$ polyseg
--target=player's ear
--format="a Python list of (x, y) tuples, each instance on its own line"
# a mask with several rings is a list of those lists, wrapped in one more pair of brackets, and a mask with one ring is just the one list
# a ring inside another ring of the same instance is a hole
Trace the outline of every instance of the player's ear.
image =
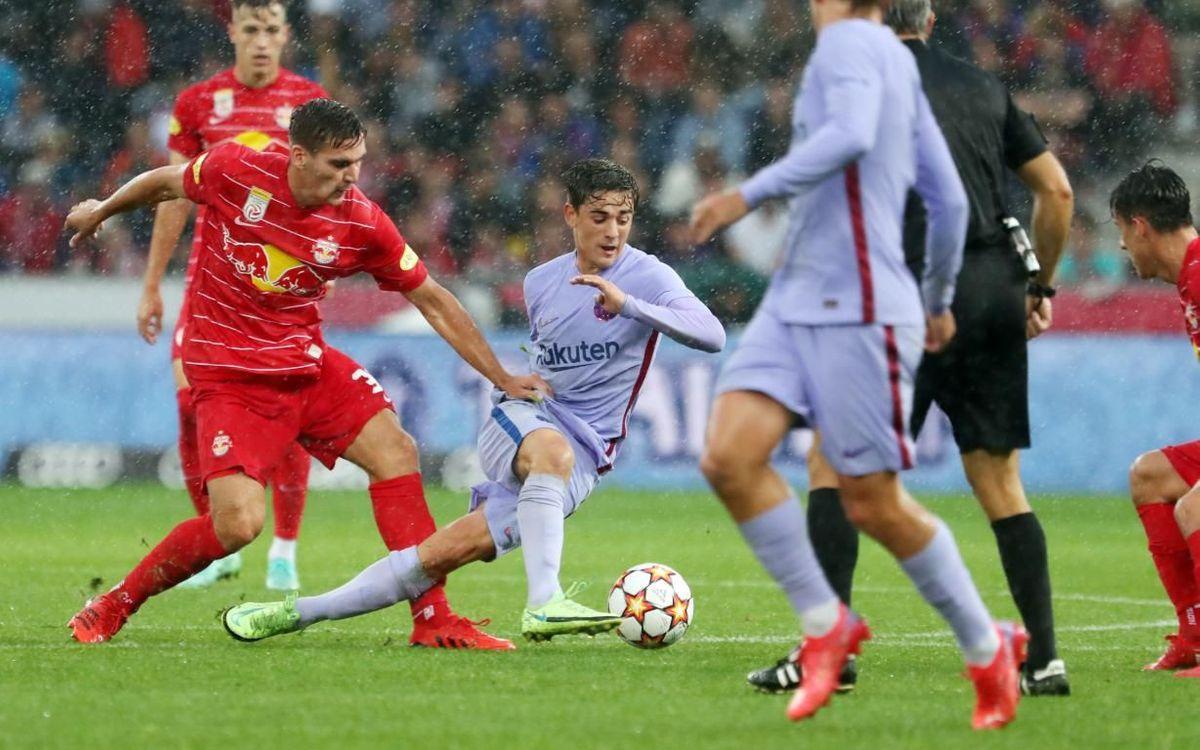
[(925, 33), (926, 37), (931, 37), (937, 18), (936, 14), (931, 11), (926, 25)]
[(569, 201), (564, 204), (563, 210), (564, 220), (571, 229), (575, 228), (578, 217), (578, 213), (575, 208)]
[(303, 168), (306, 164), (309, 157), (308, 151), (302, 146), (298, 144), (291, 144), (290, 149), (291, 160), (297, 166)]

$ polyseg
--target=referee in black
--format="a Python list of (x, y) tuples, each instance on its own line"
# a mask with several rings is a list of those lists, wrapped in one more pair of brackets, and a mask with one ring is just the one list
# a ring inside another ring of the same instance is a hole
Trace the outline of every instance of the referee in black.
[[(918, 434), (933, 401), (949, 416), (969, 484), (992, 525), (1009, 588), (1031, 638), (1021, 677), (1022, 691), (1028, 695), (1069, 695), (1066, 669), (1056, 650), (1046, 543), (1042, 527), (1029, 505), (1019, 475), (1019, 450), (1030, 446), (1027, 383), (1027, 341), (1048, 329), (1052, 322), (1053, 273), (1068, 236), (1073, 209), (1073, 194), (1068, 178), (1032, 117), (1017, 108), (998, 77), (926, 43), (936, 21), (929, 0), (892, 0), (886, 21), (914, 54), (932, 110), (944, 134), (969, 197), (971, 210), (962, 266), (952, 307), (958, 334), (942, 353), (925, 355), (916, 378), (911, 432)], [(844, 516), (835, 474), (820, 453), (819, 439), (809, 455), (810, 490), (808, 508), (809, 532), (822, 567), (839, 596), (849, 604), (858, 545), (857, 532)], [(925, 253), (925, 215), (920, 200), (911, 194), (905, 217), (904, 243), (909, 266), (920, 279)], [(1032, 245), (1010, 214), (1005, 202), (1007, 170), (1012, 170), (1033, 194)], [(796, 651), (788, 657), (747, 677), (754, 687), (773, 692), (794, 689), (801, 681)], [(853, 689), (857, 667), (850, 661), (842, 675), (840, 691)]]

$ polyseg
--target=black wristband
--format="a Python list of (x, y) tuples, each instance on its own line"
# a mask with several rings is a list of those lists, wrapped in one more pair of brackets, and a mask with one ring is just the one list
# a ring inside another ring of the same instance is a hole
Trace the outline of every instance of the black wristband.
[(1043, 285), (1035, 281), (1029, 281), (1027, 285), (1027, 295), (1041, 299), (1052, 298), (1056, 295), (1057, 289), (1048, 285)]

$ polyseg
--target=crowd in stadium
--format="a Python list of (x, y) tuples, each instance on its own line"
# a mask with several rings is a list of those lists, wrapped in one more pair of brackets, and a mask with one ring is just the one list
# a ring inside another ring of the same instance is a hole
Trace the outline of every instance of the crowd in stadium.
[[(519, 283), (527, 267), (564, 251), (569, 240), (560, 214), (564, 193), (556, 177), (567, 163), (586, 155), (607, 154), (636, 171), (644, 191), (633, 243), (664, 256), (724, 320), (745, 319), (759, 296), (785, 229), (786, 213), (781, 205), (757, 211), (709, 246), (691, 248), (684, 229), (692, 201), (767, 164), (787, 148), (796, 77), (813, 42), (804, 4), (787, 0), (438, 0), (293, 0), (289, 7), (294, 39), (284, 65), (321, 81), (334, 96), (356, 108), (369, 121), (370, 152), (361, 187), (388, 209), (435, 274), (460, 284), (491, 287), (512, 323), (523, 319)], [(142, 270), (154, 215), (137, 213), (89, 251), (70, 253), (60, 230), (65, 210), (77, 199), (108, 191), (140, 171), (163, 163), (170, 104), (181, 88), (231, 64), (224, 26), (229, 7), (223, 0), (50, 0), (0, 5), (0, 274), (90, 273), (137, 277)], [(1161, 17), (1164, 3), (1129, 0), (950, 0), (940, 4), (935, 41), (1001, 75), (1021, 105), (1035, 114), (1080, 193), (1142, 157), (1180, 121), (1187, 60), (1178, 60)], [(1128, 277), (1127, 262), (1097, 239), (1098, 216), (1082, 210), (1059, 278), (1066, 284), (1119, 284)]]

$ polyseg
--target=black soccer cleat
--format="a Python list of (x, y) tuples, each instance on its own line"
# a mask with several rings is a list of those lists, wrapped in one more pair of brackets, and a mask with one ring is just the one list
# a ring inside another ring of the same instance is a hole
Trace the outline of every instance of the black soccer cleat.
[(1060, 659), (1053, 659), (1041, 670), (1032, 670), (1027, 663), (1022, 669), (1020, 679), (1020, 690), (1023, 695), (1034, 697), (1039, 696), (1069, 696), (1071, 691), (1064, 662)]
[[(747, 681), (752, 687), (761, 692), (776, 694), (792, 692), (802, 684), (802, 676), (799, 661), (799, 647), (780, 660), (774, 665), (747, 674)], [(850, 654), (839, 676), (839, 682), (836, 692), (840, 694), (849, 693), (855, 689), (857, 678), (856, 656)]]

